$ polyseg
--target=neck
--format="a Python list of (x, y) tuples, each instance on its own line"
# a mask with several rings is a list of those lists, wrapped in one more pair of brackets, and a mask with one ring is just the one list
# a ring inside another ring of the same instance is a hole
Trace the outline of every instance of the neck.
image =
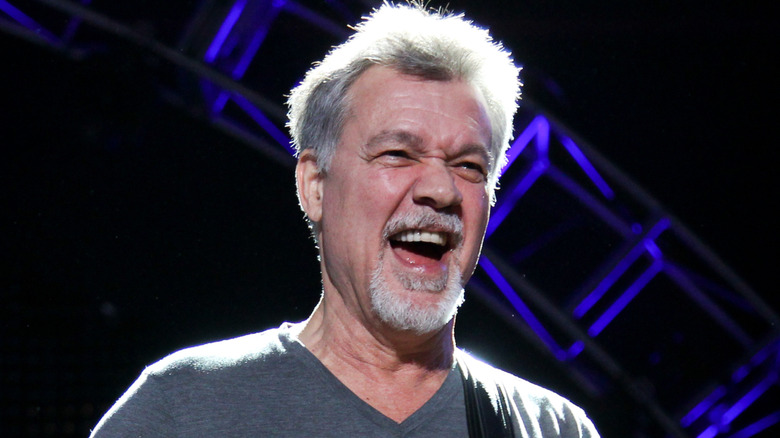
[(453, 335), (454, 319), (436, 332), (423, 334), (394, 330), (381, 323), (371, 324), (360, 320), (334, 301), (338, 301), (338, 295), (326, 293), (308, 320), (302, 324), (299, 339), (332, 373), (354, 393), (376, 409), (398, 422), (402, 421), (422, 406), (440, 387), (452, 367), (455, 344)]

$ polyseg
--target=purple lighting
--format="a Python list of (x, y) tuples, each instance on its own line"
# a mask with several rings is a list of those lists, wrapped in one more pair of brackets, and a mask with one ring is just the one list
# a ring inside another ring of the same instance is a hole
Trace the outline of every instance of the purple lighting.
[(584, 349), (585, 347), (585, 343), (581, 341), (578, 340), (573, 343), (570, 347), (567, 352), (568, 358), (573, 358), (580, 354)]
[(641, 255), (645, 251), (641, 245), (636, 245), (617, 265), (608, 275), (606, 275), (593, 291), (574, 309), (573, 314), (578, 319), (583, 317), (603, 296), (612, 286)]
[(721, 422), (723, 424), (729, 424), (754, 402), (762, 395), (778, 380), (776, 375), (771, 374), (760, 382), (739, 400), (729, 409), (723, 414)]
[(281, 145), (285, 147), (289, 153), (293, 154), (295, 153), (289, 138), (270, 121), (261, 111), (240, 95), (233, 95), (234, 101), (256, 121), (260, 127), (264, 130)]
[(698, 434), (697, 438), (711, 438), (718, 434), (718, 430), (717, 426), (713, 425), (709, 427), (699, 435)]
[[(603, 296), (607, 291), (645, 251), (651, 248), (657, 249), (653, 241), (664, 231), (670, 226), (670, 221), (665, 218), (659, 220), (642, 240), (630, 250), (628, 254), (621, 260), (609, 274), (607, 274), (591, 293), (574, 309), (573, 314), (575, 318), (582, 318)], [(653, 242), (651, 247), (649, 242)], [(660, 255), (660, 250), (658, 250), (658, 255)], [(655, 257), (652, 251), (650, 253)]]
[(738, 368), (732, 373), (732, 382), (738, 383), (750, 374), (751, 371), (765, 362), (772, 359), (776, 360), (775, 367), (780, 366), (780, 345), (773, 343), (768, 347), (763, 349), (757, 353), (750, 359), (749, 363)]
[[(713, 424), (703, 431), (697, 438), (710, 438), (718, 434), (719, 430), (727, 426), (741, 414), (772, 386), (777, 382), (777, 375), (774, 373), (769, 373), (771, 374), (762, 380), (722, 414), (718, 419), (713, 421)], [(769, 417), (766, 417), (762, 420), (739, 432), (740, 436), (748, 437), (779, 421), (776, 413)]]
[(207, 50), (204, 58), (206, 62), (212, 63), (216, 58), (224, 43), (244, 9), (246, 5), (246, 0), (237, 0), (229, 12), (225, 20), (220, 27), (214, 39)]
[(655, 261), (606, 311), (602, 315), (588, 330), (588, 334), (593, 337), (597, 336), (638, 294), (661, 270), (663, 266), (663, 262), (659, 261)]
[(729, 438), (749, 438), (780, 422), (780, 412), (775, 412), (757, 421), (734, 434)]
[(271, 3), (271, 8), (263, 18), (263, 20), (257, 24), (257, 30), (248, 47), (233, 70), (233, 77), (237, 79), (243, 77), (249, 65), (265, 39), (268, 33), (271, 24), (285, 4), (287, 0), (273, 0)]
[[(495, 209), (486, 232), (486, 237), (490, 236), (504, 220), (517, 202), (546, 170), (549, 166), (548, 152), (550, 139), (550, 123), (544, 116), (538, 115), (531, 121), (517, 138), (507, 154), (507, 161), (500, 173), (503, 174), (525, 150), (531, 141), (535, 139), (536, 151), (536, 159), (531, 169), (509, 192), (508, 196), (502, 197), (501, 204)], [(572, 140), (565, 136), (559, 136), (564, 147), (607, 199), (614, 199), (614, 192)]]
[[(237, 80), (242, 78), (267, 35), (271, 25), (281, 9), (285, 6), (286, 0), (271, 0), (269, 9), (254, 23), (255, 31), (249, 43), (230, 72), (232, 77)], [(245, 10), (251, 15), (251, 8), (247, 11), (247, 0), (237, 0), (231, 8), (212, 42), (207, 49), (204, 59), (207, 63), (212, 63), (216, 60), (223, 48), (227, 39), (235, 27)], [(214, 114), (221, 112), (231, 96), (222, 90), (213, 101), (211, 109)], [(249, 17), (243, 21), (253, 19)]]
[(612, 200), (614, 197), (614, 191), (610, 188), (606, 182), (596, 170), (582, 152), (570, 138), (561, 135), (561, 142), (570, 154), (584, 171), (591, 180), (601, 192), (605, 198)]
[(213, 103), (211, 108), (212, 114), (217, 114), (221, 112), (224, 108), (230, 98), (230, 94), (226, 92), (222, 91), (215, 99)]
[(520, 154), (521, 155), (532, 139), (536, 136), (542, 136), (537, 138), (537, 146), (539, 146), (541, 141), (545, 144), (543, 150), (546, 151), (548, 146), (546, 144), (549, 140), (549, 122), (542, 116), (537, 116), (531, 121), (523, 132), (519, 135), (510, 148), (507, 154), (507, 161), (500, 173), (502, 176)]
[[(67, 43), (72, 39), (76, 32), (82, 22), (82, 18), (73, 16), (69, 21), (67, 26), (62, 35), (62, 40)], [(91, 0), (81, 0), (80, 3), (84, 5), (88, 5), (91, 4)]]
[(738, 383), (748, 376), (751, 370), (751, 369), (748, 365), (744, 365), (742, 366), (737, 368), (732, 374), (732, 380), (734, 383)]
[[(749, 360), (749, 364), (739, 368), (732, 377), (732, 383), (739, 383), (760, 365), (770, 361), (769, 369), (764, 371), (763, 378), (751, 387), (743, 386), (741, 390), (742, 396), (729, 407), (729, 402), (725, 400), (718, 404), (722, 400), (730, 393), (736, 393), (735, 388), (730, 389), (723, 385), (719, 386), (679, 421), (683, 427), (689, 427), (698, 419), (709, 413), (710, 426), (699, 435), (699, 437), (712, 437), (727, 427), (738, 417), (778, 382), (778, 364), (777, 360), (778, 344), (774, 342), (757, 353)], [(735, 434), (731, 435), (733, 437), (748, 438), (779, 422), (780, 422), (780, 412), (776, 412), (749, 425)]]
[(517, 202), (546, 170), (549, 164), (546, 161), (537, 160), (527, 174), (520, 179), (520, 181), (513, 186), (508, 195), (502, 198), (502, 202), (495, 210), (486, 229), (486, 238), (490, 237), (512, 210)]
[(48, 40), (52, 43), (58, 43), (60, 39), (48, 31), (34, 20), (15, 7), (4, 0), (0, 0), (0, 11), (4, 12), (9, 16), (20, 24), (36, 34)]
[(645, 239), (644, 246), (647, 251), (654, 259), (658, 260), (664, 257), (660, 249), (657, 245), (654, 240), (649, 239)]
[(683, 427), (688, 427), (705, 413), (719, 400), (728, 393), (724, 386), (718, 386), (715, 390), (686, 414), (680, 421)]
[(547, 346), (554, 355), (560, 360), (565, 360), (569, 356), (567, 352), (563, 350), (546, 330), (541, 323), (527, 306), (520, 298), (511, 286), (485, 255), (480, 257), (479, 266), (484, 270), (495, 284), (530, 327)]

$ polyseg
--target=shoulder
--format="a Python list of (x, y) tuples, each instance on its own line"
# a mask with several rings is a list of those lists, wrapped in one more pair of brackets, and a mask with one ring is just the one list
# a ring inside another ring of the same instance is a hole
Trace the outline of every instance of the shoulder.
[(147, 367), (143, 374), (160, 377), (185, 373), (208, 374), (224, 371), (238, 369), (249, 365), (271, 360), (283, 356), (287, 350), (283, 338), (288, 336), (287, 326), (281, 327), (239, 337), (187, 348), (177, 351)]
[[(473, 377), (487, 387), (499, 389), (504, 392), (509, 400), (511, 410), (518, 421), (517, 426), (532, 432), (530, 436), (536, 436), (531, 429), (540, 431), (543, 436), (599, 437), (593, 425), (582, 409), (559, 394), (492, 366), (460, 350), (458, 359), (465, 363)], [(549, 435), (548, 430), (554, 431), (555, 435)]]
[[(217, 424), (230, 420), (225, 412), (238, 410), (235, 404), (237, 400), (256, 401), (268, 395), (262, 391), (265, 387), (278, 388), (284, 381), (276, 385), (247, 385), (246, 381), (276, 382), (279, 369), (285, 370), (291, 367), (287, 361), (289, 347), (294, 345), (290, 340), (289, 325), (285, 324), (280, 328), (180, 350), (145, 368), (141, 375), (99, 422), (92, 437), (123, 436), (179, 436), (178, 430), (183, 427), (195, 427), (203, 422)], [(260, 403), (245, 402), (245, 406), (256, 406)]]
[(484, 384), (499, 384), (510, 396), (517, 395), (534, 400), (543, 405), (548, 405), (556, 407), (569, 403), (568, 400), (554, 392), (523, 379), (493, 366), (463, 351), (459, 351), (460, 356), (459, 359), (466, 364), (470, 373), (473, 374), (474, 378)]

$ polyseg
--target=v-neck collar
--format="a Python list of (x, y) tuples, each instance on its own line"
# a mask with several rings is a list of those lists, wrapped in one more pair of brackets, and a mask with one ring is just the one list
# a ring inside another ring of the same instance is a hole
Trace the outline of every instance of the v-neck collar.
[(455, 360), (447, 376), (441, 386), (425, 404), (403, 421), (399, 423), (386, 416), (354, 393), (328, 370), (326, 366), (295, 337), (292, 324), (281, 327), (280, 339), (284, 347), (323, 383), (346, 400), (359, 412), (369, 420), (382, 428), (396, 429), (401, 437), (427, 422), (438, 413), (445, 409), (462, 391), (461, 375)]

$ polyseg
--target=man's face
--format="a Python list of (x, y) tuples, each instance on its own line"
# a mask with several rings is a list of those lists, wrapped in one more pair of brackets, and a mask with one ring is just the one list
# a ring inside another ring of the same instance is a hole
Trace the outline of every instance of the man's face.
[(480, 93), (463, 81), (431, 81), (401, 74), (388, 67), (369, 68), (351, 87), (349, 93), (349, 114), (328, 172), (321, 180), (320, 240), (322, 255), (324, 286), (338, 292), (347, 309), (360, 320), (423, 333), (439, 329), (449, 321), (461, 299), (462, 287), (472, 274), (477, 261), (489, 213), (489, 199), (486, 180), (489, 162), (490, 126)]

